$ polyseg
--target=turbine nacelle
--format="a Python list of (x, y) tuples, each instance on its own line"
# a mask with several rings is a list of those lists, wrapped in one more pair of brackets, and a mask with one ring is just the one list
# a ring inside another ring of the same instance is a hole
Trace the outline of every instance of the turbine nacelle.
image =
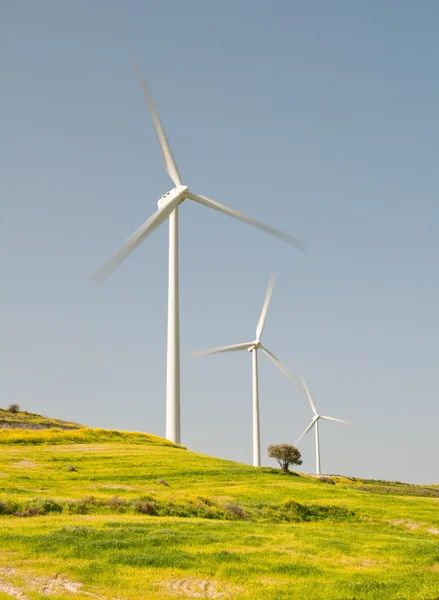
[(182, 203), (187, 196), (189, 192), (188, 186), (183, 186), (178, 186), (169, 191), (160, 198), (157, 203), (159, 209), (162, 209), (179, 197), (178, 205)]
[(261, 341), (259, 340), (257, 340), (251, 344), (253, 345), (247, 349), (249, 350), (247, 351), (252, 352), (254, 350), (258, 350), (261, 346)]

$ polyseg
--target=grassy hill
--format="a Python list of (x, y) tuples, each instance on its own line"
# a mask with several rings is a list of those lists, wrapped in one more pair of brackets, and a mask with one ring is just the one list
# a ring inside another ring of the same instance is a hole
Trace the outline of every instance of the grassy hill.
[(78, 426), (74, 429), (0, 429), (0, 598), (36, 599), (50, 595), (62, 598), (136, 599), (213, 598), (284, 600), (334, 599), (341, 600), (382, 599), (433, 600), (439, 598), (439, 487), (332, 477), (332, 483), (297, 474), (287, 475), (273, 468), (255, 468), (194, 453), (159, 437), (144, 434), (101, 430)]
[(41, 415), (19, 410), (17, 412), (0, 408), (0, 429), (34, 429), (38, 430), (52, 428), (58, 428), (66, 430), (83, 428), (83, 426), (76, 423), (66, 421), (42, 416)]

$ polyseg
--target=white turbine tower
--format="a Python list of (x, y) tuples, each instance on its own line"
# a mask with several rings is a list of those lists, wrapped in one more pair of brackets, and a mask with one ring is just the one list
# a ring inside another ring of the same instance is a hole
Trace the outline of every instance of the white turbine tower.
[(303, 377), (301, 377), (301, 381), (303, 386), (303, 389), (310, 403), (314, 416), (310, 424), (304, 431), (298, 439), (295, 445), (298, 446), (298, 445), (302, 439), (311, 429), (314, 425), (315, 431), (316, 455), (316, 474), (321, 475), (320, 460), (319, 430), (319, 423), (318, 423), (320, 419), (325, 420), (337, 422), (347, 424), (353, 424), (348, 421), (326, 416), (322, 416), (318, 414), (314, 403), (308, 388)]
[(260, 466), (261, 462), (260, 441), (259, 393), (258, 386), (258, 357), (257, 353), (259, 349), (288, 377), (300, 388), (300, 385), (293, 376), (281, 363), (274, 354), (261, 344), (261, 339), (273, 291), (276, 278), (276, 274), (271, 274), (263, 306), (256, 329), (256, 339), (250, 342), (214, 348), (193, 353), (189, 357), (198, 357), (213, 354), (246, 350), (252, 353), (252, 370), (253, 392), (253, 462), (254, 466)]
[(139, 71), (139, 78), (158, 138), (167, 172), (176, 187), (162, 196), (158, 202), (158, 210), (133, 233), (120, 248), (91, 278), (98, 283), (103, 283), (108, 276), (162, 223), (169, 217), (169, 269), (167, 356), (166, 419), (166, 438), (180, 444), (180, 355), (179, 332), (179, 286), (178, 263), (178, 206), (187, 198), (207, 207), (235, 218), (273, 235), (302, 250), (304, 245), (293, 237), (243, 214), (208, 197), (194, 194), (183, 184), (161, 122), (146, 84)]

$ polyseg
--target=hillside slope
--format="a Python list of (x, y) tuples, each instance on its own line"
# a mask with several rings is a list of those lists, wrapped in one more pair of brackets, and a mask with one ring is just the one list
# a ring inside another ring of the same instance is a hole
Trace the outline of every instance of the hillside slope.
[(189, 598), (338, 599), (414, 599), (433, 600), (439, 597), (439, 488), (394, 483), (336, 478), (330, 484), (302, 475), (286, 475), (275, 469), (251, 467), (198, 454), (152, 435), (81, 428), (76, 430), (0, 431), (0, 597), (31, 598), (50, 590), (59, 597), (138, 598), (166, 599), (182, 597)]
[(0, 429), (33, 429), (37, 430), (53, 428), (57, 428), (67, 430), (74, 429), (78, 429), (84, 426), (75, 423), (66, 421), (60, 419), (45, 417), (41, 415), (19, 410), (17, 412), (0, 408)]

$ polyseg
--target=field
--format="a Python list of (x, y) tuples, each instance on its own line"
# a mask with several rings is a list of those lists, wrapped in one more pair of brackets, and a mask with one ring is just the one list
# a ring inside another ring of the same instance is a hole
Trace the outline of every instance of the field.
[(431, 600), (439, 598), (439, 487), (349, 479), (335, 476), (329, 483), (299, 474), (285, 474), (276, 469), (259, 469), (198, 454), (154, 436), (82, 428), (76, 429), (0, 430), (0, 598), (39, 599), (49, 596), (63, 598), (133, 599), (216, 598), (279, 600), (331, 599), (344, 600), (378, 599)]

